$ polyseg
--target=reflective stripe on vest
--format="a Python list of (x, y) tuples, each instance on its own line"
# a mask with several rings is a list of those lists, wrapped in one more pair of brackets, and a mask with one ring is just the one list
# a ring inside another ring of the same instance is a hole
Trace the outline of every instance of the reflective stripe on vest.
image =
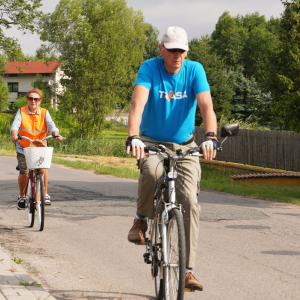
[[(47, 136), (48, 130), (47, 126), (45, 121), (46, 109), (40, 108), (40, 113), (39, 115), (35, 114), (28, 114), (27, 110), (27, 106), (25, 106), (21, 108), (21, 113), (22, 121), (21, 125), (19, 129), (19, 134), (27, 137), (31, 139), (41, 139)], [(20, 140), (19, 142), (22, 147), (28, 147), (28, 146), (30, 142), (26, 140)], [(42, 143), (46, 144), (46, 140)]]

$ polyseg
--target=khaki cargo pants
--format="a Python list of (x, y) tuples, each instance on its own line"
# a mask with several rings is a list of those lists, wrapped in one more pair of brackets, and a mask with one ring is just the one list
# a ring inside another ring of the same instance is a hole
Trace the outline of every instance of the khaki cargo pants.
[[(178, 174), (176, 182), (176, 196), (178, 203), (182, 204), (183, 208), (183, 215), (186, 238), (186, 267), (193, 268), (195, 264), (195, 260), (198, 241), (199, 225), (199, 218), (201, 209), (197, 202), (197, 197), (200, 189), (199, 184), (201, 175), (201, 171), (198, 156), (187, 156), (182, 160), (178, 161), (176, 170)], [(138, 185), (137, 208), (138, 213), (152, 219), (154, 218), (154, 206), (153, 197), (156, 190), (156, 184), (163, 174), (163, 158), (156, 155), (151, 155), (140, 160), (139, 159), (140, 175)], [(189, 149), (197, 146), (195, 142), (185, 145), (181, 145), (173, 143), (169, 143), (156, 141), (144, 135), (141, 135), (141, 139), (146, 146), (152, 146), (160, 144), (164, 145), (169, 154), (176, 154), (175, 150), (180, 149), (184, 152)]]

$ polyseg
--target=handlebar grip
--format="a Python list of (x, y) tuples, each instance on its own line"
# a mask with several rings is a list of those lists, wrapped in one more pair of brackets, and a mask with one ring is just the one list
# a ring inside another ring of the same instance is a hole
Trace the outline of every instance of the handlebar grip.
[(161, 149), (158, 148), (153, 146), (148, 146), (144, 148), (144, 152), (147, 153), (150, 151), (157, 152)]

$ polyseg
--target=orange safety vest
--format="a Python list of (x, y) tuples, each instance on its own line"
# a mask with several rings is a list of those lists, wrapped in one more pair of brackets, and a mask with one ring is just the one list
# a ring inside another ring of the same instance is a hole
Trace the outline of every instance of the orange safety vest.
[[(21, 113), (22, 121), (21, 125), (19, 129), (19, 135), (22, 135), (27, 137), (31, 139), (41, 139), (47, 136), (48, 130), (45, 120), (46, 112), (47, 110), (43, 108), (39, 107), (40, 111), (40, 114), (28, 114), (27, 110), (27, 106), (25, 106), (21, 108)], [(20, 145), (23, 147), (28, 147), (28, 146), (30, 142), (24, 139), (19, 141)], [(46, 140), (42, 142), (46, 145)]]

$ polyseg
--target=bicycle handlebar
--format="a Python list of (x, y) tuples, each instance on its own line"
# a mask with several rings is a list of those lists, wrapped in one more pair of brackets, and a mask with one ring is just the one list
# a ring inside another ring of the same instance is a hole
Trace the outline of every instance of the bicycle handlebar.
[(202, 150), (201, 147), (198, 147), (192, 148), (188, 150), (183, 153), (181, 152), (180, 154), (179, 151), (176, 155), (172, 155), (165, 152), (165, 147), (162, 145), (158, 145), (158, 147), (154, 146), (149, 146), (144, 148), (145, 153), (147, 153), (150, 155), (158, 155), (158, 154), (165, 158), (177, 159), (181, 159), (188, 155), (199, 156), (203, 156)]
[[(37, 141), (37, 140), (42, 141), (46, 140), (50, 138), (56, 138), (60, 136), (58, 135), (55, 136), (51, 135), (44, 137), (46, 138), (40, 139), (35, 139), (33, 140), (25, 136), (18, 135), (18, 140), (20, 140), (24, 139), (30, 141), (30, 142)], [(61, 136), (63, 138), (61, 139), (66, 139), (66, 138)]]

